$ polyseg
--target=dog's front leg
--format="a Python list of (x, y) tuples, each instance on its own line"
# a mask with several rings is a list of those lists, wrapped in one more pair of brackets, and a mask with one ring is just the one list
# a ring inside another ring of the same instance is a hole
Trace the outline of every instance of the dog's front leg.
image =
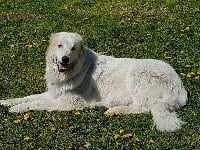
[(67, 100), (61, 99), (46, 98), (37, 100), (33, 101), (30, 101), (23, 103), (15, 105), (11, 107), (10, 106), (9, 112), (25, 112), (31, 110), (38, 110), (55, 111), (70, 111), (75, 109), (78, 110), (82, 110), (86, 104), (82, 103), (71, 103), (71, 101), (66, 99)]
[(9, 112), (17, 112), (15, 113), (21, 112), (25, 112), (31, 110), (44, 110), (51, 111), (56, 110), (60, 107), (62, 107), (62, 106), (59, 101), (56, 100), (56, 99), (44, 98), (42, 100), (41, 96), (38, 100), (27, 101), (10, 107), (9, 110)]
[(0, 105), (8, 106), (12, 106), (20, 104), (25, 103), (32, 101), (33, 101), (43, 98), (48, 97), (48, 93), (46, 91), (45, 93), (32, 95), (24, 97), (25, 98), (15, 98), (4, 100), (0, 100)]

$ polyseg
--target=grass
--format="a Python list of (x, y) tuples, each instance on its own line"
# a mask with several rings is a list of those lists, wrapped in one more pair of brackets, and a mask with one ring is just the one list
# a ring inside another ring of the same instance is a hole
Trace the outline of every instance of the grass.
[(104, 116), (105, 108), (89, 108), (79, 112), (74, 111), (70, 112), (57, 112), (35, 111), (18, 114), (12, 114), (8, 112), (8, 108), (0, 106), (0, 149), (81, 149), (88, 142), (90, 145), (89, 149), (179, 149), (200, 149), (200, 126), (199, 122), (200, 118), (200, 94), (199, 90), (200, 84), (199, 80), (200, 72), (200, 26), (199, 22), (200, 18), (199, 1), (159, 0), (155, 1), (145, 0), (127, 0), (123, 1), (117, 0), (71, 0), (67, 1), (63, 0), (51, 1), (25, 0), (2, 0), (0, 3), (0, 33), (0, 74), (0, 99), (5, 99), (11, 97), (20, 97), (45, 91), (45, 84), (43, 78), (45, 66), (45, 52), (48, 46), (49, 35), (54, 32), (65, 31), (80, 33), (84, 37), (85, 45), (95, 51), (118, 57), (152, 58), (164, 60), (172, 65), (181, 77), (187, 90), (190, 94), (188, 105), (178, 111), (179, 116), (187, 122), (184, 128), (174, 133), (162, 133), (156, 130), (150, 114)]

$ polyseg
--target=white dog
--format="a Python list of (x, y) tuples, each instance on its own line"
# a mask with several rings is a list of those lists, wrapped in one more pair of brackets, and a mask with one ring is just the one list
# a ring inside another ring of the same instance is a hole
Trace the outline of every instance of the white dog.
[(178, 75), (171, 66), (161, 61), (150, 59), (115, 58), (110, 56), (100, 55), (84, 47), (83, 44), (82, 38), (79, 34), (60, 32), (61, 33), (52, 34), (50, 40), (50, 45), (46, 53), (46, 72), (45, 77), (47, 85), (47, 92), (41, 94), (33, 95), (22, 98), (17, 98), (5, 100), (1, 100), (0, 104), (10, 107), (9, 112), (19, 112), (38, 109), (51, 111), (55, 110), (66, 111), (77, 109), (82, 109), (91, 106), (103, 106), (109, 108), (106, 113), (113, 112), (117, 114), (131, 114), (147, 112), (151, 112), (158, 130), (163, 131), (174, 131), (181, 128), (181, 125), (185, 123), (179, 119), (176, 114), (175, 109), (185, 105), (187, 101), (187, 93)]

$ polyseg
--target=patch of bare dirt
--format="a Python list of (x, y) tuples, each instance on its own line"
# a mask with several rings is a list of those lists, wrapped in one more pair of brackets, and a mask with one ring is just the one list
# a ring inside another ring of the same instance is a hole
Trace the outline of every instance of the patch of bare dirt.
[(121, 15), (135, 15), (150, 16), (164, 15), (168, 12), (168, 8), (162, 7), (158, 8), (144, 9), (130, 8), (126, 7), (124, 8), (123, 8), (119, 11)]
[(48, 17), (44, 15), (29, 13), (10, 13), (3, 15), (3, 16), (9, 19), (14, 19), (24, 21), (31, 21), (40, 20), (44, 20), (48, 19)]

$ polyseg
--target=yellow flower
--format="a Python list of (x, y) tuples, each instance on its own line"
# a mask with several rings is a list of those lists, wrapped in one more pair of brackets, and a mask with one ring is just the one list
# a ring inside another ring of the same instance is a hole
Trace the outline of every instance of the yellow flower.
[(194, 76), (196, 74), (193, 72), (191, 72), (187, 74), (186, 77), (190, 78)]
[(186, 51), (183, 50), (181, 50), (180, 53), (182, 54)]
[(74, 126), (73, 125), (68, 128), (70, 129), (74, 129)]
[(164, 57), (167, 59), (171, 59), (171, 57), (169, 56)]
[(22, 34), (21, 32), (18, 34), (21, 38), (22, 36)]
[(184, 67), (188, 68), (191, 68), (191, 65), (188, 64)]
[(116, 139), (120, 138), (120, 135), (119, 134), (115, 134), (114, 137), (114, 139)]
[(200, 75), (200, 71), (196, 71), (198, 72), (195, 74)]
[(15, 58), (15, 54), (14, 54), (9, 57), (14, 58)]
[(99, 122), (100, 120), (101, 119), (97, 118), (96, 121)]
[(73, 5), (64, 4), (66, 5), (62, 6), (65, 8), (63, 9), (68, 9), (73, 7)]
[(32, 48), (34, 46), (30, 44), (25, 46), (28, 48)]
[(52, 117), (52, 121), (55, 122), (56, 120), (56, 118), (54, 114)]
[(74, 113), (75, 115), (79, 115), (82, 114), (78, 111), (75, 111)]
[(187, 75), (187, 78), (191, 78), (192, 76), (189, 72)]
[(36, 41), (35, 43), (34, 41), (33, 46), (38, 47), (39, 45)]
[(155, 140), (151, 139), (149, 140), (149, 144), (155, 144)]
[(186, 74), (184, 73), (180, 73), (181, 76), (186, 76)]
[(122, 138), (126, 138), (127, 139), (133, 136), (131, 135), (133, 134), (129, 133), (124, 135), (123, 134)]
[(87, 133), (91, 131), (91, 129), (86, 129), (86, 131)]
[(56, 130), (55, 126), (54, 128), (53, 126), (50, 130), (52, 131), (50, 132), (55, 132)]
[(99, 51), (100, 52), (96, 52), (101, 55), (105, 55), (106, 53), (107, 52)]
[(25, 113), (23, 117), (24, 120), (28, 120), (30, 117), (30, 113)]
[(184, 30), (186, 31), (190, 31), (190, 27), (187, 26)]
[(85, 17), (87, 18), (83, 18), (83, 21), (86, 21), (90, 18)]
[(4, 120), (4, 123), (7, 123), (8, 121), (8, 119), (6, 117)]
[(13, 44), (8, 45), (11, 47), (9, 48), (14, 48), (16, 46)]
[(120, 134), (124, 133), (124, 129), (120, 129)]
[(134, 142), (139, 142), (141, 140), (137, 137), (136, 137), (134, 138), (133, 139)]
[(12, 122), (15, 124), (20, 124), (21, 122), (21, 120), (19, 119), (17, 119)]
[(4, 38), (8, 35), (5, 34), (3, 34), (3, 38)]
[(115, 115), (115, 112), (108, 112), (109, 116), (112, 117)]
[(26, 141), (30, 141), (32, 139), (28, 136), (24, 136), (23, 140)]
[(200, 76), (199, 75), (194, 78), (196, 79), (200, 79)]
[(192, 75), (195, 75), (195, 73), (193, 72), (189, 73)]

